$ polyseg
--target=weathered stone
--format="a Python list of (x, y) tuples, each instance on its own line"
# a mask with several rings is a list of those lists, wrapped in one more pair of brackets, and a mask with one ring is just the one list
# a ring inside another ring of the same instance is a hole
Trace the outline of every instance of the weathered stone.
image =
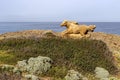
[(25, 60), (21, 61), (18, 61), (17, 63), (17, 67), (22, 71), (26, 71), (27, 70), (26, 65), (27, 67), (27, 61)]
[(66, 76), (65, 77), (66, 80), (88, 80), (88, 79), (78, 72), (74, 70), (69, 70)]
[(23, 60), (24, 61), (19, 61), (17, 65), (18, 67), (19, 69), (20, 67), (20, 70), (29, 72), (29, 73), (33, 74), (37, 74), (38, 75), (49, 70), (51, 67), (52, 60), (48, 57), (45, 57), (39, 56), (35, 58), (31, 58), (27, 61)]
[(29, 74), (25, 75), (24, 74), (24, 78), (26, 78), (28, 80), (40, 80), (38, 76), (33, 75)]
[(13, 73), (21, 75), (22, 73), (22, 71), (16, 67), (13, 69)]
[(15, 68), (13, 67), (15, 66), (11, 65), (4, 64), (1, 66), (2, 70), (9, 71), (11, 71)]
[(95, 72), (95, 77), (100, 79), (101, 80), (110, 80), (108, 79), (109, 77), (109, 72), (105, 69), (100, 67), (96, 67)]

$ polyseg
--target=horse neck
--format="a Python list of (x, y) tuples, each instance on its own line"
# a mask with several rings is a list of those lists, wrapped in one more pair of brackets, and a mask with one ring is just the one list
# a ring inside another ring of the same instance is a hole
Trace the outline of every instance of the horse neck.
[(75, 25), (72, 23), (67, 23), (67, 26), (65, 27), (70, 28), (68, 27)]

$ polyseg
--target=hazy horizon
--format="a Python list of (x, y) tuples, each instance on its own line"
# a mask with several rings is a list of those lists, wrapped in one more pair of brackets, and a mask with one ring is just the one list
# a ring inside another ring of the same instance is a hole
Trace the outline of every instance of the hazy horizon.
[[(0, 23), (31, 23), (29, 22), (38, 23), (45, 23), (43, 22), (48, 23), (61, 23), (63, 21), (22, 21), (24, 22), (20, 21), (11, 21), (13, 22), (9, 21), (0, 21)], [(91, 21), (87, 22), (89, 21), (76, 21), (80, 23), (82, 22), (85, 23), (83, 22), (87, 23), (91, 23), (91, 22), (98, 23), (113, 23), (111, 22), (116, 23), (120, 23), (120, 21), (108, 21), (110, 22), (104, 21), (103, 22), (101, 21), (96, 22), (98, 21), (93, 21), (89, 22)], [(72, 21), (73, 21), (73, 20), (69, 20)], [(74, 20), (74, 21), (75, 21), (76, 20)]]
[(120, 15), (119, 17), (120, 11), (120, 4), (119, 6), (120, 0), (70, 0), (72, 1), (64, 0), (49, 0), (51, 1), (43, 0), (0, 0), (0, 22), (60, 22), (64, 20), (73, 20), (79, 22), (120, 22)]

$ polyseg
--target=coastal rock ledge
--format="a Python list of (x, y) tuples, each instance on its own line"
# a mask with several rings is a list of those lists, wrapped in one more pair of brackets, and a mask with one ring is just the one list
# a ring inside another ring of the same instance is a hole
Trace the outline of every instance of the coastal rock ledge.
[[(15, 38), (40, 38), (55, 37), (62, 37), (61, 32), (55, 32), (51, 30), (26, 30), (22, 31), (14, 32), (3, 33), (5, 34), (0, 34), (0, 40), (4, 39)], [(88, 34), (90, 35), (89, 38), (92, 39), (100, 40), (106, 43), (108, 47), (109, 47), (111, 51), (116, 53), (120, 52), (120, 35), (113, 34), (109, 34), (101, 32), (89, 32)], [(79, 40), (79, 37), (74, 38), (77, 39), (78, 38)]]

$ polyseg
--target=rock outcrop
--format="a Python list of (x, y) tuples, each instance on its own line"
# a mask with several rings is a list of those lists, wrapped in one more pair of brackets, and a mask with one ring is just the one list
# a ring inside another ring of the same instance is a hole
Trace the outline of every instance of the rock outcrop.
[(85, 77), (80, 73), (74, 70), (69, 70), (66, 76), (65, 77), (66, 80), (89, 80)]
[(35, 58), (30, 58), (28, 61), (24, 60), (22, 61), (18, 61), (17, 65), (18, 69), (20, 69), (22, 71), (27, 71), (29, 73), (33, 74), (37, 74), (38, 75), (43, 73), (44, 72), (48, 71), (51, 67), (52, 65), (51, 66), (52, 61), (53, 60), (48, 57), (45, 57), (39, 56)]
[(11, 32), (5, 33), (0, 35), (0, 40), (4, 39), (15, 38), (30, 38), (34, 39), (39, 38), (44, 38), (51, 37), (60, 36), (60, 34), (51, 30), (25, 30), (25, 31)]
[(96, 67), (95, 71), (95, 75), (97, 79), (98, 78), (101, 80), (109, 80), (109, 75), (110, 75), (108, 71), (105, 69), (100, 67)]

